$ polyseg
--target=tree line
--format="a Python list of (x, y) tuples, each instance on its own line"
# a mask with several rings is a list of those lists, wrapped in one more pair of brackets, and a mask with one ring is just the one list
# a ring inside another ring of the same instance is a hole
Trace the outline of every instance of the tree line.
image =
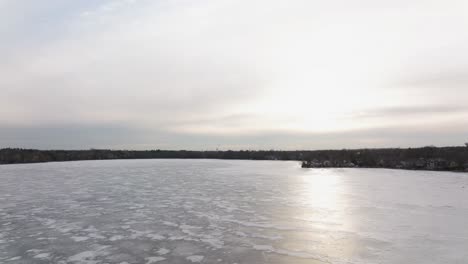
[(421, 148), (401, 148), (367, 149), (318, 150), (313, 151), (305, 150), (288, 151), (274, 150), (252, 150), (202, 151), (180, 150), (149, 150), (145, 151), (125, 150), (92, 149), (88, 150), (45, 150), (10, 148), (0, 149), (0, 164), (30, 163), (87, 160), (134, 159), (228, 159), (251, 160), (293, 160), (302, 161), (303, 167), (344, 167), (393, 168), (439, 170), (468, 171), (468, 147), (423, 147)]

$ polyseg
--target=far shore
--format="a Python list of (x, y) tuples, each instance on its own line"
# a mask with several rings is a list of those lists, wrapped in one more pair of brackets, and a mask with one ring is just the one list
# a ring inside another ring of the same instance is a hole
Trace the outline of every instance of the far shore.
[(82, 150), (46, 150), (11, 148), (0, 149), (0, 164), (13, 164), (70, 161), (89, 160), (143, 159), (218, 159), (241, 160), (280, 160), (301, 161), (303, 168), (340, 168), (344, 167), (365, 168), (380, 168), (441, 171), (463, 171), (468, 172), (468, 147), (431, 147), (411, 148), (358, 149), (326, 150), (300, 150), (292, 151), (270, 150), (248, 150), (206, 151), (176, 150), (149, 150), (145, 151), (96, 149)]

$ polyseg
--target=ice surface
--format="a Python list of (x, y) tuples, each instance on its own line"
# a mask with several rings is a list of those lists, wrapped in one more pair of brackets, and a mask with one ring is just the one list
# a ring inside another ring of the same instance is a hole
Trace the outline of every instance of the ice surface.
[(352, 263), (360, 264), (373, 263), (391, 264), (396, 263), (466, 263), (468, 256), (468, 174), (461, 173), (368, 169), (301, 169), (298, 162), (202, 160), (111, 160), (0, 166), (0, 263), (75, 263), (80, 264), (119, 263), (123, 264), (148, 263), (327, 263), (335, 264)]

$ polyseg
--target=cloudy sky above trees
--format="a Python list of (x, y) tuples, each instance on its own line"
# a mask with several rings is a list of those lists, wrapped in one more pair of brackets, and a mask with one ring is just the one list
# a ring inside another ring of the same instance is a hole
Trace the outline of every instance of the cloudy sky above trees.
[(62, 148), (193, 149), (305, 149), (379, 147), (403, 147), (431, 145), (461, 145), (468, 140), (468, 0), (314, 0), (202, 0), (198, 1), (182, 0), (41, 0), (0, 0), (0, 147)]

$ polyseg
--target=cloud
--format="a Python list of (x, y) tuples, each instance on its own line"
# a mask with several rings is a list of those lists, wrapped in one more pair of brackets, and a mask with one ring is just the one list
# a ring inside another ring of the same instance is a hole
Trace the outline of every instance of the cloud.
[[(0, 0), (0, 73), (4, 76), (0, 81), (0, 122), (14, 130), (48, 131), (53, 134), (61, 128), (80, 131), (81, 145), (95, 145), (103, 131), (112, 131), (107, 124), (116, 125), (126, 136), (106, 142), (110, 146), (154, 146), (156, 142), (169, 148), (189, 146), (243, 146), (274, 147), (275, 140), (280, 147), (336, 147), (348, 144), (336, 136), (328, 139), (325, 135), (353, 135), (356, 131), (369, 137), (368, 144), (377, 146), (396, 138), (393, 144), (412, 144), (398, 131), (406, 131), (409, 139), (419, 124), (428, 126), (426, 141), (444, 141), (443, 136), (433, 131), (443, 124), (456, 132), (457, 125), (468, 122), (468, 111), (464, 105), (468, 96), (466, 67), (468, 63), (465, 1), (363, 1), (353, 2), (339, 0), (325, 1), (232, 1), (228, 0), (176, 1), (80, 1), (72, 4), (57, 0), (34, 2)], [(10, 133), (5, 143), (61, 147), (52, 136), (27, 140)], [(361, 131), (375, 131), (387, 128), (394, 133), (378, 139)], [(459, 140), (458, 136), (446, 142), (454, 144)], [(148, 135), (153, 134), (165, 139), (161, 141)], [(308, 140), (327, 142), (310, 144)], [(297, 139), (285, 140), (286, 135)]]

